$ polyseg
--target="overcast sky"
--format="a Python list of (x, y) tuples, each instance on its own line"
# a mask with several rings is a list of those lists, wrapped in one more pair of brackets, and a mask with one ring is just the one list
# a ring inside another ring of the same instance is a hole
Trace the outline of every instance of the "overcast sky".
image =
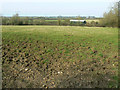
[(93, 16), (102, 17), (104, 12), (107, 11), (108, 11), (109, 7), (113, 5), (113, 3), (118, 1), (120, 0), (2, 0), (1, 5), (0, 14), (8, 16), (11, 16), (16, 13), (19, 13), (20, 16), (53, 16), (57, 15), (58, 17), (58, 15), (65, 16), (69, 15), (70, 16), (76, 15), (79, 16), (77, 15), (84, 16)]

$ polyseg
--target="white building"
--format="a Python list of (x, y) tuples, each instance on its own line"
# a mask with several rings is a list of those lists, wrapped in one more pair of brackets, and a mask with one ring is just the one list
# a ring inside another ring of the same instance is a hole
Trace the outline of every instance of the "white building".
[(79, 22), (86, 23), (86, 21), (84, 20), (70, 20), (70, 22)]

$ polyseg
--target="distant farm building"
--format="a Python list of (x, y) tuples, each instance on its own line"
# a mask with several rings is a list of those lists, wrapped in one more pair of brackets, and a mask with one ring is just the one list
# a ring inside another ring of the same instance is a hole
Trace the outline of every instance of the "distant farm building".
[(85, 20), (70, 20), (70, 25), (75, 26), (73, 25), (78, 26), (85, 26), (86, 22)]
[(86, 24), (86, 21), (84, 20), (70, 20), (70, 22), (77, 23), (82, 23)]

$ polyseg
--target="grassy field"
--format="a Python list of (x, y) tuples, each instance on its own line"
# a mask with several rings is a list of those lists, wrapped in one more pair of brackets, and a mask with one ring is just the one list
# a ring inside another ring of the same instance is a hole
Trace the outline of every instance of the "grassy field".
[(86, 20), (87, 23), (91, 23), (92, 21), (97, 22), (101, 21), (98, 19), (95, 19), (91, 20), (93, 19), (89, 20), (90, 19)]
[(2, 33), (2, 49), (3, 79), (3, 87), (6, 88), (13, 88), (17, 87), (30, 88), (38, 88), (42, 87), (47, 88), (68, 88), (66, 87), (73, 88), (107, 88), (118, 87), (117, 83), (118, 77), (118, 29), (116, 28), (89, 27), (70, 26), (3, 26)]
[[(97, 22), (99, 22), (99, 19), (87, 19), (86, 21), (87, 23), (91, 23), (92, 21)], [(52, 22), (50, 21), (54, 22), (58, 22), (58, 20), (44, 20), (47, 22)], [(64, 21), (66, 20), (62, 20), (60, 21)]]

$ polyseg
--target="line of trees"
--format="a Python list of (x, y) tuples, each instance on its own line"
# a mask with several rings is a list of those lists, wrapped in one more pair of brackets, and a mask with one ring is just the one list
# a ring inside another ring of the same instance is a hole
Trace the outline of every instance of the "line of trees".
[(58, 18), (56, 18), (52, 19), (54, 18), (50, 18), (46, 17), (48, 18), (40, 17), (21, 17), (17, 14), (13, 15), (15, 16), (9, 17), (2, 17), (2, 25), (69, 25), (69, 21), (70, 19), (69, 18), (63, 19), (65, 20)]
[(70, 19), (74, 19), (81, 20), (86, 19), (86, 17), (79, 17), (81, 16), (75, 17), (53, 17), (55, 18), (51, 17), (21, 17), (17, 14), (13, 15), (15, 16), (9, 17), (2, 17), (2, 25), (61, 25), (68, 26), (66, 25), (75, 26), (99, 26), (98, 23), (97, 21), (97, 23), (94, 21), (93, 21), (90, 23), (85, 24), (81, 23), (72, 23), (71, 24)]

